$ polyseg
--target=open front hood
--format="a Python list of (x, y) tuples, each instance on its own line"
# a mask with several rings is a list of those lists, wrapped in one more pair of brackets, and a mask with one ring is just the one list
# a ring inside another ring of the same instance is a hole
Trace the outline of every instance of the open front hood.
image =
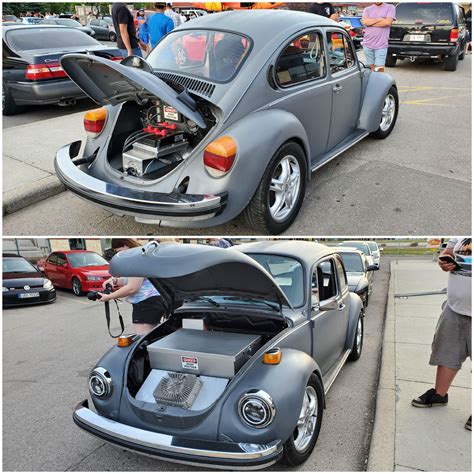
[(63, 69), (68, 75), (92, 100), (101, 105), (113, 105), (132, 100), (140, 101), (155, 97), (159, 98), (202, 128), (207, 127), (200, 113), (181, 100), (178, 93), (163, 81), (154, 75), (141, 69), (128, 66), (100, 57), (84, 54), (67, 54), (61, 58), (60, 62)]
[(165, 244), (159, 245), (153, 242), (142, 247), (120, 252), (111, 260), (109, 270), (113, 276), (134, 277), (146, 277), (152, 280), (156, 279), (163, 297), (167, 299), (168, 303), (188, 297), (209, 295), (236, 296), (256, 298), (292, 308), (291, 304), (281, 289), (269, 273), (249, 256), (237, 251), (202, 245), (184, 244)]

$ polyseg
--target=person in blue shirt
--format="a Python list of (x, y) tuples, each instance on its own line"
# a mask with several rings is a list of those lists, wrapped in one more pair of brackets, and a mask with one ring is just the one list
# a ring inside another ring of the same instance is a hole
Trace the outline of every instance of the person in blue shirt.
[(138, 36), (139, 40), (143, 42), (146, 45), (148, 45), (149, 41), (148, 26), (147, 17), (146, 17), (144, 9), (140, 9), (138, 12), (137, 18), (138, 30)]
[(148, 31), (152, 48), (167, 34), (174, 29), (174, 23), (169, 17), (164, 14), (165, 8), (165, 3), (155, 3), (155, 7), (156, 13), (151, 16), (148, 20)]

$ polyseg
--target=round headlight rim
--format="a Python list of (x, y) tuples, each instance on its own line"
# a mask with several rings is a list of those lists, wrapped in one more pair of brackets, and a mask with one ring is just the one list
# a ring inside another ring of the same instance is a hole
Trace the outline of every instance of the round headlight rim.
[[(268, 427), (272, 423), (274, 419), (276, 414), (276, 410), (275, 405), (271, 396), (267, 392), (260, 390), (255, 389), (247, 392), (243, 395), (239, 401), (238, 408), (238, 412), (241, 419), (246, 425), (252, 428), (261, 429)], [(255, 399), (264, 404), (269, 415), (267, 419), (263, 423), (259, 424), (255, 424), (248, 420), (245, 415), (243, 410), (246, 403), (253, 399)]]
[[(91, 372), (89, 376), (89, 390), (92, 395), (98, 398), (103, 399), (110, 397), (113, 387), (112, 380), (110, 374), (108, 370), (102, 367), (95, 367)], [(94, 377), (95, 377), (102, 381), (106, 390), (105, 390), (104, 394), (100, 395), (96, 394), (92, 389), (91, 382)]]

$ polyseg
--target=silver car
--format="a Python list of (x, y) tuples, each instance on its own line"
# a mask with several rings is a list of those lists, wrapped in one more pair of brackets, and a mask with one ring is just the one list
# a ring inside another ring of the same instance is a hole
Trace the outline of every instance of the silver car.
[(393, 131), (398, 112), (398, 94), (394, 79), (387, 74), (373, 73), (358, 60), (350, 35), (334, 21), (312, 14), (292, 11), (235, 11), (204, 16), (178, 27), (161, 40), (145, 60), (131, 56), (120, 64), (85, 54), (71, 54), (61, 58), (61, 65), (74, 82), (102, 108), (86, 114), (84, 127), (89, 134), (82, 157), (78, 155), (82, 145), (79, 141), (65, 146), (56, 154), (55, 167), (59, 179), (76, 194), (116, 214), (133, 216), (137, 221), (175, 227), (205, 227), (224, 223), (242, 214), (248, 224), (260, 233), (280, 234), (292, 224), (302, 205), (307, 185), (313, 172), (367, 136), (384, 139)]

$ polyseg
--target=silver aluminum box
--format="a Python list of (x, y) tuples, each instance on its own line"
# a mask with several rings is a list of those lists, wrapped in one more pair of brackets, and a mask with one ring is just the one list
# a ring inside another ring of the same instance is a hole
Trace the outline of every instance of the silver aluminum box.
[(173, 333), (149, 345), (148, 350), (151, 368), (169, 371), (180, 372), (216, 377), (232, 378), (244, 364), (257, 350), (260, 346), (262, 336), (216, 331), (207, 331), (188, 329), (179, 329)]

